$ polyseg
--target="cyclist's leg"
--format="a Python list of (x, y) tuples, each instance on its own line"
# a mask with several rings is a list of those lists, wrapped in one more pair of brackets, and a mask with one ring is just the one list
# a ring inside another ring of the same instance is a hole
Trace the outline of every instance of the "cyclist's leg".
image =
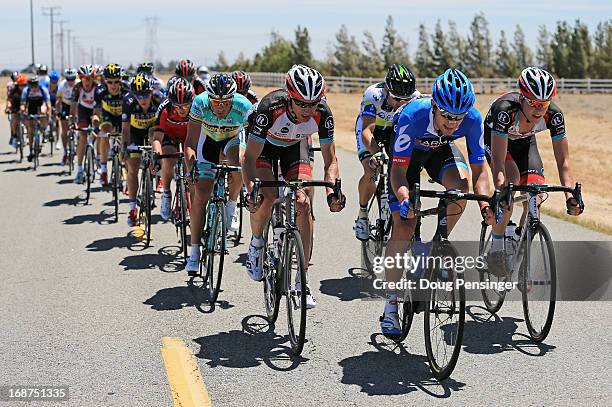
[[(77, 147), (77, 173), (83, 171), (83, 162), (86, 149), (87, 141), (87, 133), (80, 131), (76, 133), (78, 138)], [(82, 128), (87, 127), (91, 125), (91, 120), (93, 112), (93, 109), (89, 109), (79, 104), (77, 111), (77, 127)]]
[[(520, 178), (519, 182), (523, 185), (534, 184), (540, 185), (545, 183), (543, 163), (537, 145), (536, 137), (533, 136), (528, 139), (515, 140), (523, 143), (509, 143), (509, 151), (512, 151), (514, 157), (520, 174)], [(524, 224), (528, 212), (527, 210), (528, 202), (523, 202), (523, 212), (521, 217), (520, 224)], [(540, 196), (537, 202), (541, 202), (542, 196)]]
[(64, 152), (64, 156), (67, 156), (68, 144), (68, 124), (67, 117), (70, 112), (70, 107), (68, 104), (62, 103), (62, 106), (60, 114), (60, 119), (61, 139), (63, 147)]
[(103, 185), (109, 184), (108, 183), (107, 166), (109, 150), (110, 150), (110, 142), (108, 134), (113, 131), (114, 125), (109, 121), (105, 121), (104, 118), (100, 126), (100, 131), (98, 132), (97, 143), (99, 147), (100, 153), (100, 165), (101, 173), (100, 180)]
[(374, 170), (367, 164), (372, 155), (363, 142), (362, 133), (362, 124), (361, 117), (359, 117), (356, 124), (355, 128), (356, 142), (359, 160), (363, 168), (363, 174), (359, 181), (358, 186), (359, 202), (360, 210), (358, 216), (367, 218), (367, 206), (369, 201), (374, 194), (376, 189), (375, 183), (372, 179), (374, 175)]
[[(223, 150), (222, 155), (222, 159), (228, 159), (229, 165), (236, 166), (240, 166), (239, 151), (240, 140), (236, 136), (228, 141)], [(228, 183), (230, 201), (237, 202), (240, 189), (242, 185), (242, 178), (241, 173), (237, 171), (238, 172), (231, 172)]]
[[(174, 176), (174, 168), (176, 163), (176, 159), (167, 159), (169, 158), (161, 160), (161, 175), (163, 187), (163, 190), (170, 193), (171, 189), (171, 183)], [(163, 135), (161, 142), (161, 150), (162, 154), (173, 154), (177, 152), (177, 144), (173, 139), (166, 135)]]

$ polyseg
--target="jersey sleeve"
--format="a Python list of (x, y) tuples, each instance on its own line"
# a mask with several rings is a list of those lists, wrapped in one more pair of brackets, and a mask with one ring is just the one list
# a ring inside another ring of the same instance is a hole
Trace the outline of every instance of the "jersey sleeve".
[(400, 167), (405, 167), (409, 166), (414, 146), (414, 140), (411, 134), (411, 125), (413, 121), (413, 115), (410, 109), (402, 109), (401, 113), (395, 116), (395, 122), (394, 126), (395, 134), (393, 145), (392, 158), (393, 165), (396, 165)]
[(122, 118), (122, 122), (128, 122), (129, 124), (131, 112), (131, 106), (133, 102), (133, 98), (131, 96), (127, 95), (123, 97)]
[(94, 108), (101, 108), (102, 104), (102, 99), (104, 90), (102, 85), (98, 85), (94, 93)]
[(50, 95), (47, 87), (40, 87), (43, 97), (43, 102), (50, 102)]
[(318, 131), (319, 141), (321, 144), (333, 142), (334, 140), (334, 121), (333, 114), (327, 103), (321, 103), (318, 108), (320, 113), (320, 119), (318, 125)]
[(248, 140), (254, 140), (264, 144), (267, 134), (267, 133), (273, 124), (273, 119), (269, 101), (265, 98), (258, 103), (257, 110), (250, 115), (252, 121), (248, 126), (249, 129)]
[(374, 100), (374, 96), (372, 91), (369, 89), (364, 92), (361, 108), (360, 114), (361, 116), (376, 117), (376, 112), (377, 108)]
[(473, 107), (471, 116), (472, 120), (472, 124), (468, 130), (466, 137), (466, 141), (468, 152), (468, 157), (470, 164), (481, 164), (485, 162), (484, 139), (484, 126), (481, 114)]
[(547, 127), (550, 131), (551, 138), (553, 142), (560, 141), (567, 137), (566, 132), (566, 128), (564, 120), (564, 116), (560, 108), (555, 104), (551, 103), (547, 112), (547, 116), (548, 116), (546, 121)]
[(25, 86), (22, 91), (21, 94), (21, 102), (23, 103), (27, 102), (27, 99), (29, 90), (29, 86)]
[(196, 96), (191, 106), (191, 111), (190, 109), (189, 117), (190, 121), (193, 121), (198, 123), (202, 123), (204, 116), (204, 107), (205, 99), (204, 94)]
[(166, 99), (159, 105), (157, 111), (156, 110), (156, 115), (154, 127), (158, 127), (163, 128), (163, 124), (165, 123), (167, 114), (165, 116), (164, 112), (169, 103), (169, 99)]
[(488, 116), (490, 122), (491, 132), (491, 136), (498, 136), (508, 138), (509, 127), (510, 128), (512, 124), (512, 115), (509, 110), (510, 110), (509, 102), (505, 101), (500, 101), (493, 104), (490, 109)]

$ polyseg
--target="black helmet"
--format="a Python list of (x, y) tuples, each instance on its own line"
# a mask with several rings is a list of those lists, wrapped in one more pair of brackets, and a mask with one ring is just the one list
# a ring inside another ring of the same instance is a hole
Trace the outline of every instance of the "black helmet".
[(234, 96), (237, 90), (237, 86), (235, 81), (230, 75), (223, 73), (219, 73), (214, 75), (206, 85), (205, 89), (207, 92), (210, 98), (217, 99), (228, 99)]
[(19, 72), (15, 71), (11, 73), (11, 80), (14, 82), (19, 74)]
[(130, 87), (134, 94), (144, 94), (150, 91), (152, 86), (149, 76), (142, 73), (140, 73), (135, 76), (131, 82)]
[(391, 95), (398, 98), (407, 98), (415, 92), (416, 86), (416, 80), (414, 75), (407, 66), (400, 64), (393, 64), (389, 69), (385, 79), (385, 83)]
[(120, 65), (112, 63), (109, 63), (104, 69), (103, 74), (105, 79), (114, 78), (120, 78), (121, 76), (122, 69)]
[(154, 71), (154, 66), (152, 62), (144, 62), (142, 63), (141, 63), (137, 66), (136, 71), (138, 73), (145, 73), (149, 75), (152, 75)]

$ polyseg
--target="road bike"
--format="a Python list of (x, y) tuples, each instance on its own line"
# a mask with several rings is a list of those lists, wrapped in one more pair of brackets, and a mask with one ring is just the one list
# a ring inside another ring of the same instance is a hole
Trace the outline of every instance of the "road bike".
[(91, 126), (81, 128), (73, 127), (74, 132), (86, 132), (87, 142), (83, 165), (84, 174), (86, 186), (86, 194), (85, 205), (89, 204), (91, 193), (91, 186), (95, 180), (96, 168), (96, 157), (94, 144), (96, 137), (96, 133), (97, 129)]

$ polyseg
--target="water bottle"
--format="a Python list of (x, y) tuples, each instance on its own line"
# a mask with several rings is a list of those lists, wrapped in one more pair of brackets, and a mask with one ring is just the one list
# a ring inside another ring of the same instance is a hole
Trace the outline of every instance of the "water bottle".
[(273, 245), (274, 255), (277, 260), (280, 256), (280, 241), (282, 238), (282, 234), (285, 228), (281, 225), (277, 225), (273, 227)]
[(508, 256), (512, 256), (516, 251), (517, 238), (516, 235), (516, 225), (511, 220), (507, 226), (505, 230), (505, 246), (506, 252)]

